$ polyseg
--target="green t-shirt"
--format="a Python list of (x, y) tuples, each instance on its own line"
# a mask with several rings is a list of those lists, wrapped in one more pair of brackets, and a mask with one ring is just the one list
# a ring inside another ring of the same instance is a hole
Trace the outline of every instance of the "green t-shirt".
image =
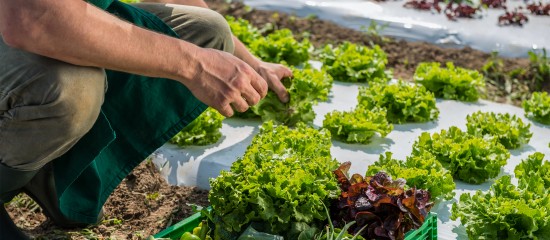
[(102, 9), (107, 9), (107, 7), (115, 0), (88, 0), (89, 3), (94, 5)]

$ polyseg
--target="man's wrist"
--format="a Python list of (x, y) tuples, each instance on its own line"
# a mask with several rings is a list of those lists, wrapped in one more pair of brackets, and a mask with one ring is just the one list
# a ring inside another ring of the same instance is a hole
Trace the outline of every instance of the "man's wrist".
[(180, 49), (182, 53), (181, 56), (185, 56), (179, 61), (174, 61), (176, 64), (174, 71), (175, 71), (176, 79), (181, 82), (188, 87), (193, 81), (200, 72), (203, 71), (203, 66), (202, 62), (203, 58), (204, 58), (209, 56), (204, 56), (204, 50), (198, 47), (188, 46), (188, 44), (182, 44)]

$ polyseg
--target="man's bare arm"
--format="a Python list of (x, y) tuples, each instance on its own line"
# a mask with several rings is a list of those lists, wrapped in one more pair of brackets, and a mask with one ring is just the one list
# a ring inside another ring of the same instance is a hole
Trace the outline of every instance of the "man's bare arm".
[[(292, 76), (292, 72), (287, 68), (281, 65), (263, 62), (251, 54), (243, 43), (233, 35), (233, 39), (235, 46), (235, 50), (234, 55), (248, 64), (256, 70), (267, 82), (270, 88), (278, 95), (280, 100), (287, 103), (289, 97), (287, 92), (280, 80), (284, 77), (288, 77)], [(172, 4), (176, 4), (209, 8), (208, 4), (203, 0), (143, 0), (143, 2), (148, 2)]]
[(7, 45), (77, 65), (99, 67), (150, 76), (167, 78), (179, 81), (187, 86), (197, 98), (228, 116), (233, 114), (231, 106), (240, 111), (244, 111), (265, 95), (267, 88), (264, 80), (247, 64), (229, 54), (216, 50), (199, 48), (190, 43), (146, 30), (123, 21), (83, 1), (65, 0), (0, 0), (0, 32)]

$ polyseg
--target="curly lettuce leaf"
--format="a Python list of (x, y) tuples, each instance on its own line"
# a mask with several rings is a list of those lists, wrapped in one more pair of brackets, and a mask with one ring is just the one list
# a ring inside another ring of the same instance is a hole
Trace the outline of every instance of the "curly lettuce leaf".
[(425, 131), (413, 145), (412, 156), (421, 156), (426, 152), (433, 154), (439, 162), (457, 178), (468, 183), (476, 184), (480, 184), (491, 178), (495, 177), (499, 174), (501, 167), (505, 165), (510, 156), (510, 154), (503, 145), (494, 140), (488, 140), (468, 134), (453, 126), (447, 130), (443, 129), (440, 133), (435, 133), (431, 135)]
[(278, 124), (283, 124), (289, 126), (295, 126), (299, 121), (307, 124), (311, 124), (316, 116), (313, 107), (320, 100), (327, 99), (332, 85), (332, 78), (322, 71), (311, 69), (303, 70), (292, 68), (294, 77), (291, 79), (287, 78), (283, 79), (283, 83), (287, 89), (290, 97), (289, 101), (286, 103), (281, 102), (278, 97), (273, 91), (269, 91), (266, 97), (250, 109), (256, 114), (261, 117), (264, 122), (269, 121), (273, 121)]
[(543, 124), (550, 125), (550, 95), (546, 92), (534, 92), (530, 99), (523, 101), (522, 105), (525, 111), (525, 116), (535, 121)]
[(391, 77), (391, 73), (386, 71), (387, 57), (386, 53), (378, 46), (373, 47), (372, 49), (365, 46), (355, 44), (348, 42), (343, 43), (334, 48), (330, 45), (326, 45), (319, 56), (323, 64), (323, 68), (335, 79), (339, 81), (350, 82), (364, 82), (383, 81), (387, 82)]
[(220, 139), (222, 135), (220, 131), (224, 117), (219, 112), (212, 108), (208, 108), (206, 111), (201, 114), (198, 118), (193, 121), (181, 131), (174, 136), (169, 142), (177, 145), (181, 147), (192, 145), (207, 145), (215, 143)]
[(249, 47), (252, 53), (260, 58), (264, 61), (276, 63), (281, 63), (293, 66), (297, 66), (304, 65), (309, 59), (309, 54), (312, 48), (312, 45), (308, 39), (303, 39), (301, 42), (295, 39), (293, 33), (288, 29), (280, 29), (282, 30), (277, 30), (272, 33), (267, 35), (266, 37), (258, 38), (250, 42)]
[(456, 187), (451, 173), (442, 166), (431, 153), (424, 152), (422, 156), (414, 156), (408, 157), (406, 161), (397, 160), (392, 158), (392, 152), (386, 152), (384, 157), (381, 153), (379, 160), (372, 165), (369, 166), (365, 175), (373, 175), (381, 171), (388, 173), (393, 179), (401, 178), (406, 180), (406, 189), (413, 188), (429, 190), (428, 191), (433, 199), (443, 199), (450, 200), (455, 196), (453, 191)]
[(434, 95), (421, 85), (410, 84), (403, 81), (399, 81), (395, 84), (372, 83), (367, 87), (360, 87), (358, 98), (359, 105), (365, 106), (368, 110), (377, 107), (386, 108), (388, 121), (392, 123), (421, 122), (425, 122), (437, 119), (439, 114)]
[(471, 102), (479, 100), (479, 91), (485, 89), (485, 82), (482, 74), (474, 70), (470, 70), (454, 66), (453, 62), (448, 62), (445, 68), (441, 68), (440, 63), (434, 62), (429, 63), (420, 63), (415, 71), (414, 78), (415, 82), (423, 85), (430, 91), (434, 93), (436, 98), (452, 99)]
[[(529, 200), (525, 199), (522, 191), (517, 189), (511, 182), (510, 176), (504, 176), (496, 181), (487, 194), (479, 191), (472, 195), (468, 193), (462, 194), (458, 203), (454, 203), (451, 211), (453, 220), (460, 218), (461, 222), (465, 227), (470, 239), (546, 239), (549, 229), (548, 222), (550, 222), (548, 205), (542, 206), (531, 204)], [(543, 199), (548, 202), (550, 199), (548, 195)]]
[(211, 189), (209, 198), (214, 214), (220, 219), (216, 223), (216, 228), (222, 229), (218, 232), (242, 232), (250, 222), (263, 222), (267, 233), (286, 235), (297, 222), (308, 224), (325, 220), (326, 216), (323, 204), (328, 204), (330, 199), (336, 198), (339, 193), (338, 183), (331, 172), (338, 167), (338, 162), (331, 157), (330, 153), (331, 139), (330, 132), (324, 129), (320, 131), (299, 123), (294, 130), (284, 126), (276, 126), (271, 122), (267, 122), (262, 125), (260, 133), (254, 137), (251, 144), (247, 149), (243, 157), (234, 162), (230, 171), (224, 171), (215, 179), (211, 179)]
[(247, 46), (256, 39), (263, 38), (263, 37), (258, 29), (252, 25), (246, 20), (241, 18), (235, 18), (232, 16), (225, 16), (226, 19), (234, 36), (238, 38), (241, 42)]
[(495, 182), (487, 193), (479, 191), (472, 195), (468, 193), (462, 194), (459, 202), (453, 204), (451, 218), (455, 220), (460, 218), (461, 223), (465, 226), (470, 239), (547, 239), (550, 233), (550, 181), (550, 163), (544, 160), (544, 154), (538, 152), (531, 155), (516, 167), (515, 172), (519, 182), (517, 186), (512, 184), (510, 176), (505, 175)]
[[(532, 192), (540, 196), (548, 193), (548, 189), (550, 189), (550, 162), (544, 159), (545, 155), (537, 151), (536, 153), (529, 155), (527, 159), (523, 160), (520, 164), (517, 165), (514, 171), (515, 175), (519, 179), (518, 186), (523, 189), (527, 189)], [(532, 182), (533, 178), (534, 179), (542, 184)]]
[(314, 99), (320, 101), (327, 101), (331, 90), (333, 85), (333, 79), (326, 71), (309, 68), (301, 69), (291, 68), (293, 73), (293, 78), (308, 83), (308, 89), (300, 89), (300, 91), (307, 92), (307, 95), (311, 95), (310, 99)]
[(334, 137), (348, 143), (360, 143), (365, 144), (369, 143), (371, 138), (378, 132), (383, 138), (393, 130), (393, 125), (386, 120), (386, 113), (385, 109), (376, 108), (372, 110), (369, 110), (363, 107), (358, 107), (352, 111), (334, 111), (326, 114), (323, 123), (323, 127), (329, 130)]
[(501, 114), (503, 113), (483, 112), (479, 111), (467, 116), (467, 122), (466, 124), (468, 133), (479, 137), (494, 138), (508, 149), (514, 149), (518, 148), (522, 145), (528, 143), (533, 134), (529, 131), (531, 124), (524, 124), (522, 120), (515, 115), (510, 115), (509, 113)]

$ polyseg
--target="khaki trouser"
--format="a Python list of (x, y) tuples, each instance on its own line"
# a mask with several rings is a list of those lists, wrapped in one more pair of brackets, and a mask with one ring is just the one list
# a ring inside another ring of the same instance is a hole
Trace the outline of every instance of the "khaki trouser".
[[(25, 170), (36, 170), (68, 151), (92, 127), (98, 116), (107, 89), (104, 69), (77, 66), (9, 47), (3, 41), (0, 35), (0, 163), (16, 169)], [(156, 15), (174, 29), (182, 39), (206, 48), (213, 48), (233, 53), (234, 47), (230, 30), (224, 18), (217, 13), (207, 9), (185, 6), (143, 3), (134, 5)]]

